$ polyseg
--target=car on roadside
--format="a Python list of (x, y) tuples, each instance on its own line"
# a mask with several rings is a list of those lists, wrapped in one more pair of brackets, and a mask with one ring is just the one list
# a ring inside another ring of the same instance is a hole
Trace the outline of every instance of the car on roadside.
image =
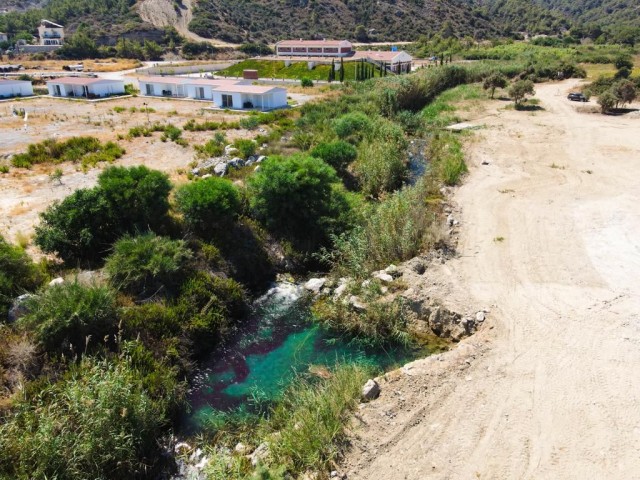
[(588, 98), (583, 94), (578, 92), (572, 92), (567, 96), (568, 100), (573, 101), (575, 101), (588, 102)]

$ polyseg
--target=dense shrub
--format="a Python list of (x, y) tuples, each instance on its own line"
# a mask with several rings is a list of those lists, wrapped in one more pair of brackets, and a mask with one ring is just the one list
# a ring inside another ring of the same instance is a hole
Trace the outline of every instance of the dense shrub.
[(70, 480), (125, 478), (146, 478), (155, 471), (157, 474), (160, 455), (157, 439), (167, 421), (167, 399), (155, 400), (150, 396), (139, 371), (122, 359), (114, 363), (85, 359), (68, 373), (65, 378), (28, 398), (19, 401), (0, 426), (0, 477), (20, 479), (35, 478), (54, 478)]
[(221, 229), (228, 228), (229, 224), (235, 220), (240, 210), (240, 196), (237, 188), (228, 180), (217, 177), (211, 177), (187, 184), (178, 189), (176, 196), (176, 208), (183, 214), (186, 224), (200, 235), (210, 236), (211, 233)]
[(271, 157), (262, 164), (261, 170), (249, 179), (249, 188), (251, 205), (259, 219), (271, 230), (290, 239), (302, 250), (313, 251), (320, 245), (326, 243), (329, 234), (339, 232), (344, 224), (344, 217), (349, 210), (344, 194), (337, 187), (338, 179), (334, 169), (321, 160), (306, 155), (295, 155), (288, 157)]
[(0, 324), (5, 320), (10, 306), (14, 298), (28, 291), (35, 289), (41, 281), (41, 275), (39, 270), (21, 247), (14, 246), (6, 242), (4, 238), (0, 235)]
[(454, 135), (450, 134), (440, 134), (433, 138), (429, 146), (428, 155), (439, 178), (445, 184), (451, 186), (456, 185), (459, 181), (461, 176), (468, 171), (465, 161), (461, 143)]
[(100, 286), (85, 286), (75, 281), (52, 286), (48, 288), (38, 295), (29, 298), (27, 302), (28, 313), (19, 320), (20, 326), (34, 332), (37, 339), (48, 352), (68, 351), (72, 347), (74, 351), (80, 353), (84, 351), (86, 343), (90, 340), (93, 345), (102, 343), (105, 336), (114, 332), (116, 321), (116, 312), (115, 295), (108, 287)]
[[(26, 153), (15, 155), (12, 159), (12, 164), (17, 167), (22, 167), (29, 168), (32, 164), (48, 163), (77, 162), (82, 160), (84, 164), (94, 164), (100, 161), (105, 161), (110, 162), (120, 157), (124, 154), (124, 150), (116, 144), (112, 142), (108, 142), (103, 144), (97, 139), (93, 137), (74, 137), (70, 139), (62, 142), (54, 139), (49, 139), (37, 144), (30, 144)], [(90, 154), (91, 156), (85, 160)]]
[(344, 141), (334, 141), (336, 142), (324, 143), (320, 143), (310, 152), (312, 156), (323, 160), (334, 168), (337, 172), (344, 172), (350, 163), (351, 163), (357, 158), (357, 151), (355, 147), (349, 143)]
[(189, 338), (193, 353), (197, 357), (209, 352), (231, 331), (237, 321), (246, 314), (247, 309), (242, 288), (238, 283), (233, 280), (212, 276), (203, 272), (198, 272), (183, 285), (178, 299), (174, 308), (177, 315), (182, 319), (185, 335)]
[(255, 154), (257, 148), (257, 144), (253, 140), (245, 139), (238, 139), (234, 142), (233, 146), (239, 150), (239, 156), (245, 159)]
[(105, 267), (111, 281), (118, 289), (138, 295), (150, 295), (161, 292), (171, 292), (182, 282), (189, 272), (192, 253), (183, 240), (173, 240), (150, 233), (141, 235), (121, 237), (113, 246), (113, 252), (106, 260)]
[(111, 205), (100, 188), (77, 190), (61, 202), (55, 202), (41, 214), (41, 223), (35, 229), (35, 242), (45, 253), (54, 253), (66, 262), (93, 260), (103, 257), (120, 230), (117, 220), (114, 216)]
[(36, 227), (35, 243), (46, 253), (55, 253), (66, 262), (75, 261), (93, 261), (103, 258), (111, 244), (122, 234), (159, 228), (165, 222), (168, 209), (168, 196), (171, 186), (167, 176), (163, 173), (141, 166), (132, 168), (110, 167), (104, 170), (98, 178), (98, 188), (78, 190), (60, 202), (53, 203), (41, 216), (41, 224)]
[(226, 140), (223, 134), (218, 131), (215, 136), (206, 143), (202, 145), (197, 145), (194, 147), (197, 153), (200, 158), (205, 158), (218, 157), (223, 155), (225, 150), (225, 144)]
[(334, 124), (334, 128), (337, 135), (342, 139), (350, 139), (361, 140), (365, 135), (369, 133), (372, 127), (372, 121), (368, 116), (361, 112), (355, 112), (346, 114), (336, 120)]
[(156, 170), (151, 170), (144, 166), (137, 166), (133, 167), (110, 167), (104, 170), (98, 177), (98, 184), (105, 197), (110, 204), (122, 232), (133, 232), (137, 230), (142, 230), (158, 228), (165, 220), (169, 207), (168, 196), (172, 187), (167, 175)]

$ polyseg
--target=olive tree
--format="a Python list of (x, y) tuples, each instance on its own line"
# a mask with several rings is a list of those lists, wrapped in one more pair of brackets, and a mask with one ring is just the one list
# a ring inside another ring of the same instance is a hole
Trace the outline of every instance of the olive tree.
[(535, 94), (534, 83), (530, 80), (520, 80), (512, 84), (509, 90), (509, 95), (514, 101), (516, 106), (520, 105), (522, 101), (525, 101), (526, 96)]

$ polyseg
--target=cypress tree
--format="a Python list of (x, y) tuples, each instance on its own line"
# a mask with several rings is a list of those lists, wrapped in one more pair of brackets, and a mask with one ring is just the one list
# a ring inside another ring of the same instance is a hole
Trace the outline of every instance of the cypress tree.
[(343, 59), (341, 56), (340, 63), (340, 77), (339, 75), (340, 82), (344, 82), (344, 64)]

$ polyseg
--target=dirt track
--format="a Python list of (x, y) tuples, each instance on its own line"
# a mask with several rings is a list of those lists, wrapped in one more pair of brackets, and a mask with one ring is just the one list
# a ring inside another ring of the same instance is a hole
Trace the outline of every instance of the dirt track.
[(564, 98), (572, 82), (536, 86), (544, 111), (532, 113), (505, 110), (496, 101), (469, 151), (470, 175), (453, 197), (462, 212), (459, 257), (426, 274), (434, 276), (435, 289), (453, 308), (471, 305), (492, 310), (481, 331), (454, 351), (414, 363), (384, 384), (382, 398), (362, 407), (354, 427), (353, 450), (344, 467), (350, 479), (640, 479), (640, 289), (640, 117), (606, 117), (578, 112), (579, 107)]

